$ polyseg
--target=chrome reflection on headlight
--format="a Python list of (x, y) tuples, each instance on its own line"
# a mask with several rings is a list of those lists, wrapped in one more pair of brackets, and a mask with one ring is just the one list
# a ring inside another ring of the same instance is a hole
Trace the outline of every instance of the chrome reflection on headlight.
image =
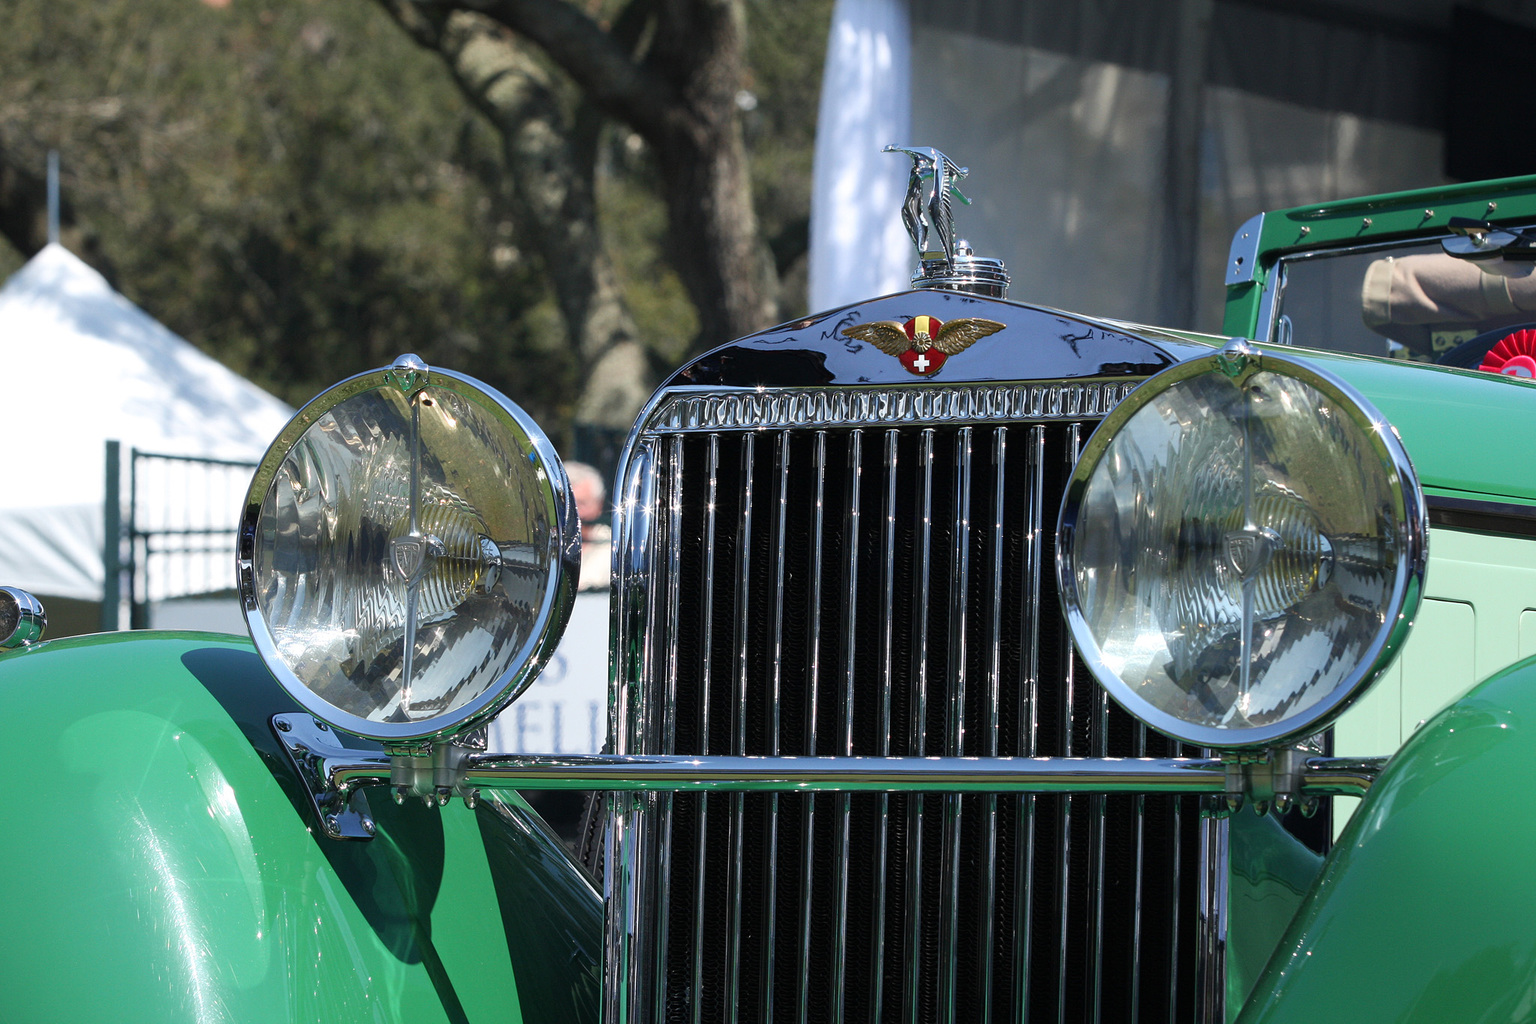
[(1421, 491), (1401, 443), (1387, 421), (1348, 385), (1311, 366), (1234, 342), (1218, 353), (1178, 365), (1146, 381), (1106, 418), (1085, 447), (1063, 500), (1057, 546), (1060, 591), (1077, 648), (1099, 681), (1122, 706), (1154, 728), (1191, 744), (1228, 749), (1277, 743), (1320, 730), (1385, 668), (1405, 636), (1418, 606), (1426, 557), (1426, 524)]
[(242, 523), (239, 560), (242, 606), (255, 644), (278, 680), (312, 715), (346, 731), (390, 743), (444, 737), (481, 724), (523, 690), (553, 648), (568, 618), (579, 562), (579, 534), (569, 482), (550, 444), (532, 420), (504, 396), (473, 380), (405, 356), (389, 367), (339, 383), (305, 406), (274, 443), (255, 474)]

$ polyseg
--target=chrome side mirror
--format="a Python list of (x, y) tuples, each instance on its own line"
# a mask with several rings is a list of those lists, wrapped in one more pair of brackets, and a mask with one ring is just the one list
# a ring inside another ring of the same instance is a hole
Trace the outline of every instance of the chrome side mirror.
[(1536, 238), (1519, 229), (1502, 228), (1485, 221), (1462, 217), (1451, 217), (1448, 224), (1452, 236), (1442, 240), (1442, 248), (1448, 255), (1461, 259), (1479, 261), (1498, 259), (1527, 260), (1536, 258)]

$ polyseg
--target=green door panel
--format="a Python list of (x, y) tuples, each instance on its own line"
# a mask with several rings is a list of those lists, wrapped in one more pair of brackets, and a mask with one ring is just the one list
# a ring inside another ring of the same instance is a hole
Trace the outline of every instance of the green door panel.
[[(1519, 655), (1522, 659), (1536, 655), (1536, 610), (1528, 609), (1521, 613), (1519, 625)], [(1531, 596), (1536, 601), (1536, 593)]]
[(1418, 731), (1386, 769), (1335, 846), (1304, 908), (1292, 923), (1238, 1019), (1243, 1024), (1333, 1021), (1390, 1021), (1398, 1024), (1525, 1021), (1536, 1015), (1531, 993), (1536, 982), (1536, 803), (1529, 784), (1536, 761), (1536, 662), (1522, 662), (1485, 682)]
[(1307, 359), (1351, 383), (1383, 413), (1400, 434), (1424, 488), (1453, 496), (1494, 498), (1527, 503), (1536, 502), (1536, 472), (1528, 460), (1516, 461), (1508, 444), (1497, 439), (1536, 436), (1536, 382), (1474, 371), (1299, 348), (1281, 350)]
[[(1427, 598), (1421, 602), (1412, 635), (1421, 640), (1410, 657), (1402, 660), (1401, 683), (1400, 736), (1409, 736), (1441, 709), (1471, 688), (1477, 678), (1475, 648), (1477, 613), (1473, 603)], [(1511, 629), (1517, 624), (1511, 616)]]
[[(51, 642), (0, 657), (0, 739), (37, 778), (21, 779), (0, 817), (0, 876), (6, 880), (7, 926), (0, 935), (0, 1018), (10, 1022), (53, 1021), (443, 1021), (596, 1020), (601, 909), (599, 897), (514, 798), (485, 802), (474, 812), (456, 802), (440, 810), (415, 800), (399, 807), (376, 791), (369, 802), (379, 831), (373, 842), (348, 843), (319, 838), (313, 810), (269, 730), (270, 715), (298, 710), (269, 677), (247, 641), (203, 635), (124, 633)], [(508, 887), (538, 893), (509, 915)]]
[[(1536, 540), (1436, 528), (1430, 532), (1430, 560), (1426, 576), (1426, 595), (1408, 640), (1398, 658), (1364, 696), (1334, 726), (1334, 752), (1349, 756), (1391, 755), (1422, 724), (1469, 689), (1475, 681), (1536, 651)], [(1335, 830), (1341, 830), (1358, 801), (1336, 797), (1333, 811)]]

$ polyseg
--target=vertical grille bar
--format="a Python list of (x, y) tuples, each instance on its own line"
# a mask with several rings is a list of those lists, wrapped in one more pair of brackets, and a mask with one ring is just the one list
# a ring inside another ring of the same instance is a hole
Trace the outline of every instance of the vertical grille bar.
[[(1090, 935), (1090, 957), (1092, 964), (1090, 993), (1094, 1020), (1102, 1017), (1103, 999), (1105, 886), (1107, 798), (1103, 795), (1089, 796), (1090, 822), (1090, 847), (1092, 854), (1093, 883), (1089, 889), (1092, 923)], [(1094, 737), (1093, 756), (1108, 756), (1109, 709), (1107, 692), (1100, 687), (1095, 687), (1093, 733)]]
[[(1060, 801), (1060, 842), (1057, 846), (1060, 908), (1059, 940), (1061, 945), (1061, 962), (1063, 969), (1058, 971), (1057, 1002), (1057, 1021), (1062, 1024), (1067, 1021), (1069, 972), (1065, 968), (1070, 959), (1071, 925), (1072, 822), (1074, 799), (1068, 795)], [(1075, 665), (1069, 649), (1063, 657), (1062, 688), (1061, 737), (1062, 757), (1074, 757), (1074, 728), (1076, 716)], [(1069, 426), (1066, 469), (1069, 473), (1077, 458), (1080, 441), (1080, 428), (1075, 423)]]
[(1225, 821), (1207, 817), (1199, 823), (1201, 850), (1200, 894), (1199, 905), (1204, 924), (1199, 930), (1197, 1018), (1214, 1022), (1221, 1016), (1224, 1000), (1227, 886), (1228, 832)]
[[(1133, 942), (1138, 949), (1142, 936), (1143, 875), (1145, 868), (1145, 832), (1146, 798), (1139, 794), (1134, 797), (1136, 830), (1135, 841), (1135, 866), (1133, 896)], [(1141, 956), (1134, 955), (1131, 962), (1131, 1009), (1130, 1024), (1138, 1024), (1142, 999), (1141, 982)], [(1147, 752), (1147, 733), (1145, 724), (1138, 722), (1134, 728), (1134, 757), (1145, 757)]]
[[(639, 833), (632, 808), (641, 802), (654, 806), (654, 798), (626, 799), (617, 793), (605, 796), (612, 826), (604, 838), (603, 861), (615, 877), (613, 900), (623, 911), (608, 917), (606, 942), (613, 953), (604, 960), (604, 989), (619, 996), (606, 1002), (603, 1013), (604, 1024), (620, 1024), (634, 1013), (630, 1003), (644, 983), (642, 965), (649, 962), (643, 939), (624, 925), (639, 912), (638, 882), (630, 865), (645, 863), (635, 841)], [(614, 542), (628, 562), (652, 566), (659, 553), (648, 546), (657, 535), (652, 529), (660, 498), (657, 489), (658, 464), (653, 444), (639, 448), (620, 485), (618, 500), (627, 513), (619, 520)], [(609, 732), (618, 754), (628, 753), (656, 733), (658, 703), (646, 687), (625, 687), (610, 707)], [(642, 665), (655, 665), (658, 645), (667, 632), (656, 618), (666, 603), (647, 600), (625, 581), (617, 590), (614, 619), (623, 631), (642, 635)]]
[[(1019, 712), (1019, 756), (1038, 756), (1040, 679), (1040, 575), (1042, 568), (1045, 448), (1045, 427), (1038, 425), (1029, 428), (1026, 452), (1026, 470), (1030, 483), (1027, 508), (1024, 578), (1029, 593), (1023, 605), (1021, 701)], [(1016, 1018), (1026, 1019), (1031, 1001), (1031, 960), (1033, 951), (1035, 847), (1037, 798), (1033, 795), (1019, 796), (1020, 836), (1016, 846), (1015, 883), (1019, 890), (1014, 920), (1015, 949), (1014, 966)]]
[[(948, 608), (949, 631), (948, 654), (949, 703), (946, 716), (945, 754), (952, 756), (964, 754), (967, 677), (966, 639), (970, 594), (970, 516), (972, 427), (962, 427), (955, 436), (951, 507), (954, 526)], [(943, 836), (939, 920), (939, 943), (942, 951), (938, 961), (938, 1004), (945, 1019), (954, 1019), (959, 955), (959, 891), (961, 868), (962, 799), (957, 793), (941, 796)]]
[[(667, 708), (677, 707), (680, 662), (681, 570), (683, 539), (683, 487), (685, 464), (685, 439), (681, 435), (672, 437), (670, 444), (670, 472), (666, 497), (668, 522), (665, 545), (666, 553), (665, 563), (668, 618), (665, 685)], [(673, 825), (676, 796), (663, 793), (657, 797), (663, 821), (659, 875), (650, 879), (657, 891), (656, 950), (657, 964), (654, 1013), (657, 1020), (665, 1019), (670, 935), (671, 902), (674, 847)], [(662, 741), (666, 750), (676, 749), (676, 714), (667, 714)]]
[[(986, 649), (989, 653), (984, 711), (986, 716), (982, 754), (991, 757), (998, 756), (1001, 726), (1003, 629), (1002, 618), (1005, 553), (1005, 515), (1007, 427), (996, 427), (993, 432), (993, 501), (991, 521), (989, 592)], [(994, 918), (997, 912), (998, 796), (989, 793), (983, 799), (985, 822), (982, 840), (984, 844), (978, 946), (983, 953), (980, 959), (979, 997), (980, 1019), (992, 1020), (994, 960)]]
[[(828, 431), (820, 430), (815, 435), (815, 484), (814, 517), (812, 525), (811, 605), (809, 691), (806, 714), (807, 732), (804, 740), (806, 752), (814, 754), (818, 727), (823, 646), (823, 606), (825, 515)], [(800, 921), (800, 939), (798, 952), (800, 1005), (799, 1020), (804, 1024), (808, 1020), (810, 1005), (812, 914), (814, 883), (816, 798), (809, 794), (805, 799), (803, 834)]]
[[(928, 710), (929, 586), (931, 575), (933, 494), (932, 483), (935, 432), (931, 427), (921, 430), (917, 469), (920, 477), (918, 492), (918, 586), (914, 601), (915, 647), (914, 694), (908, 754), (920, 756), (926, 754), (926, 727)], [(921, 882), (924, 872), (922, 817), (925, 794), (917, 793), (908, 798), (905, 922), (905, 947), (908, 952), (904, 1006), (906, 1019), (914, 1024), (920, 1020), (923, 973), (920, 963), (910, 961), (923, 946), (923, 895)]]
[[(879, 628), (880, 646), (880, 707), (877, 733), (878, 753), (889, 757), (892, 749), (892, 701), (895, 667), (894, 633), (896, 542), (898, 483), (899, 432), (889, 429), (884, 436), (883, 470), (885, 483), (881, 543), (881, 607)], [(871, 959), (871, 1021), (884, 1020), (885, 990), (884, 980), (887, 890), (890, 796), (881, 793), (878, 810), (877, 887), (874, 901), (875, 919), (871, 927), (873, 951)]]
[[(790, 431), (783, 431), (775, 438), (775, 495), (774, 550), (775, 554), (771, 669), (772, 675), (772, 705), (770, 709), (769, 753), (776, 756), (782, 752), (781, 744), (785, 618), (787, 519), (789, 505)], [(762, 1020), (774, 1020), (775, 968), (774, 943), (777, 921), (777, 890), (779, 827), (779, 794), (768, 796), (767, 861), (764, 871), (764, 905), (765, 928), (762, 946)]]
[[(749, 697), (749, 599), (752, 574), (755, 448), (755, 434), (747, 433), (741, 437), (741, 473), (742, 489), (738, 536), (734, 626), (736, 633), (733, 723), (730, 752), (737, 757), (746, 754), (747, 713)], [(728, 949), (726, 988), (728, 996), (726, 1006), (728, 1018), (734, 1024), (738, 1017), (743, 911), (743, 863), (745, 819), (745, 795), (732, 794), (730, 832), (731, 838), (730, 881), (726, 938)]]
[[(717, 558), (720, 451), (720, 438), (718, 434), (709, 435), (704, 571), (703, 640), (700, 652), (700, 697), (699, 750), (710, 752), (711, 699), (714, 640), (714, 588), (717, 575)], [(692, 1018), (695, 1024), (702, 1024), (704, 1001), (700, 994), (704, 991), (707, 914), (700, 911), (708, 907), (708, 819), (710, 799), (706, 793), (697, 797), (697, 835), (695, 853), (695, 896), (693, 921)]]
[[(1174, 802), (1171, 851), (1173, 900), (1169, 923), (1171, 960), (1175, 965), (1180, 962), (1181, 929), (1180, 912), (1183, 902), (1183, 880), (1182, 841), (1183, 827), (1182, 802)], [(1179, 975), (1176, 970), (1171, 972), (1168, 996), (1168, 1020), (1175, 1020), (1178, 1016), (1180, 995), (1179, 986)]]
[[(831, 1020), (843, 1021), (847, 979), (848, 881), (850, 851), (851, 797), (845, 794), (838, 797), (838, 820), (833, 888), (835, 903), (831, 989)], [(860, 531), (861, 527), (862, 430), (851, 433), (848, 457), (849, 479), (847, 526), (843, 542), (847, 557), (845, 607), (848, 622), (857, 621), (858, 613)], [(844, 629), (845, 653), (840, 685), (839, 755), (850, 756), (854, 753), (855, 681), (857, 661), (862, 652), (858, 651), (853, 630)]]

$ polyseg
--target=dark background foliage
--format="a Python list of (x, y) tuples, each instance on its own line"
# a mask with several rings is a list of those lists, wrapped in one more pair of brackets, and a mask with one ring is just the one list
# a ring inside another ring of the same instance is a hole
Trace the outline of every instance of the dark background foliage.
[[(407, 36), (379, 5), (360, 0), (228, 0), (25, 0), (10, 6), (0, 49), (0, 228), (12, 244), (0, 247), (0, 274), (9, 275), (42, 241), (41, 184), (47, 149), (59, 150), (66, 209), (64, 241), (134, 301), (199, 347), (296, 405), (335, 380), (413, 350), (429, 362), (464, 369), (506, 391), (565, 441), (588, 367), (576, 356), (550, 284), (557, 267), (530, 243), (497, 130), (469, 104), (440, 59)], [(786, 316), (804, 309), (804, 252), (812, 137), (830, 0), (751, 1), (740, 7), (746, 28), (738, 110), (750, 162), (758, 231), (775, 258), (772, 300)], [(636, 330), (658, 366), (674, 363), (700, 344), (697, 313), (669, 255), (656, 154), (634, 130), (607, 120), (600, 122), (594, 167), (598, 226)], [(576, 8), (606, 29), (619, 6), (591, 3)], [(567, 104), (579, 103), (581, 91), (566, 84)]]

